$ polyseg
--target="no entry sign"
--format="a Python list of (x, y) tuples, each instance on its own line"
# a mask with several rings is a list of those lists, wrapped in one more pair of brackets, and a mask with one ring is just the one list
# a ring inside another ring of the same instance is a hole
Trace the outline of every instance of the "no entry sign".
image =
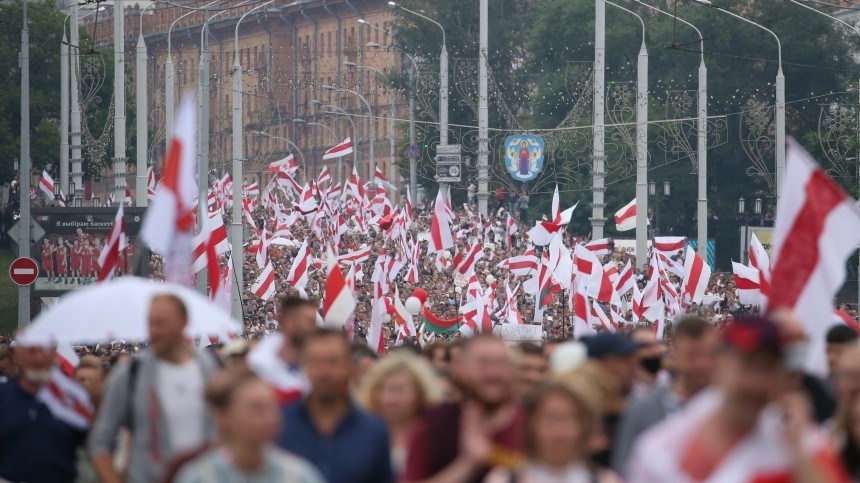
[(9, 270), (10, 276), (13, 282), (20, 286), (27, 286), (34, 283), (38, 275), (38, 267), (35, 261), (31, 258), (21, 257), (12, 262)]

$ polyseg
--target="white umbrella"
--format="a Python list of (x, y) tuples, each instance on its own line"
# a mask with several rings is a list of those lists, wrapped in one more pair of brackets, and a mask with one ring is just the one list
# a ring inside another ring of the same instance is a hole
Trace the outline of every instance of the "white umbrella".
[(177, 296), (186, 304), (189, 322), (185, 332), (192, 337), (220, 336), (242, 333), (242, 324), (232, 319), (229, 314), (202, 295), (189, 288), (175, 284), (159, 282), (136, 277), (125, 277), (78, 290), (61, 298), (57, 304), (44, 311), (26, 328), (18, 336), (19, 343), (48, 344), (66, 342), (74, 344), (99, 343), (116, 340), (143, 341), (148, 339), (148, 315), (150, 303), (154, 296), (161, 294), (172, 294)]

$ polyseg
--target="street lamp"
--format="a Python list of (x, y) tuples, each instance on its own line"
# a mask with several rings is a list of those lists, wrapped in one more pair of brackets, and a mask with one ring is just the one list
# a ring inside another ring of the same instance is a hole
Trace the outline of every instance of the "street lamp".
[(700, 64), (698, 72), (698, 101), (697, 106), (698, 110), (697, 123), (697, 153), (698, 167), (697, 171), (698, 185), (697, 216), (697, 252), (703, 259), (707, 258), (708, 221), (707, 214), (707, 116), (708, 112), (707, 105), (707, 69), (704, 56), (704, 42), (702, 33), (695, 25), (673, 14), (647, 4), (640, 0), (632, 0), (636, 3), (674, 19), (692, 28), (699, 37), (700, 49)]
[[(748, 250), (750, 235), (750, 219), (746, 214), (746, 201), (742, 195), (738, 200), (738, 215), (742, 223), (740, 227), (741, 236), (741, 257), (742, 263), (748, 263)], [(762, 212), (762, 199), (757, 197), (754, 201), (753, 209), (754, 215), (760, 219)]]
[(662, 191), (658, 191), (656, 182), (652, 181), (648, 182), (648, 193), (650, 196), (655, 198), (655, 206), (654, 210), (655, 218), (654, 228), (652, 228), (652, 237), (655, 236), (660, 235), (660, 207), (663, 201), (670, 197), (671, 193), (671, 183), (667, 180), (663, 182), (663, 187)]
[(709, 0), (694, 0), (695, 2), (709, 7), (766, 31), (776, 40), (778, 49), (778, 69), (776, 77), (776, 104), (775, 108), (776, 128), (776, 187), (777, 203), (782, 194), (782, 186), (785, 168), (785, 111), (786, 107), (785, 100), (785, 78), (783, 74), (782, 63), (782, 53), (781, 42), (778, 36), (770, 29), (748, 19), (723, 8), (712, 4)]
[(440, 145), (448, 145), (448, 85), (449, 81), (448, 66), (448, 54), (446, 40), (446, 34), (443, 26), (435, 20), (422, 14), (409, 9), (393, 1), (388, 1), (390, 7), (397, 8), (418, 17), (428, 21), (439, 27), (442, 33), (442, 46), (440, 54), (440, 77), (439, 100)]

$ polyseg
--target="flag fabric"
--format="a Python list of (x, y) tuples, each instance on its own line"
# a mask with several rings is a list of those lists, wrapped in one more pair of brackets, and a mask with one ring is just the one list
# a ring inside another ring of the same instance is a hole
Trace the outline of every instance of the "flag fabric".
[(482, 259), (485, 255), (483, 250), (483, 246), (479, 243), (476, 243), (470, 247), (465, 256), (461, 257), (458, 263), (456, 262), (457, 258), (455, 258), (455, 270), (462, 275), (468, 276), (474, 273), (475, 267), (478, 261)]
[(771, 274), (770, 261), (767, 253), (757, 236), (753, 233), (751, 237), (749, 249), (749, 265), (759, 271), (761, 291), (764, 298), (768, 297), (769, 289), (769, 282)]
[(127, 187), (125, 191), (125, 196), (123, 201), (125, 205), (129, 206), (133, 206), (134, 202), (130, 191)]
[(39, 187), (45, 194), (47, 198), (52, 200), (55, 198), (54, 191), (54, 182), (45, 169), (43, 172), (39, 182)]
[(350, 137), (347, 137), (344, 141), (331, 148), (325, 152), (322, 159), (325, 160), (330, 159), (334, 159), (348, 155), (353, 153), (353, 145)]
[(376, 166), (375, 171), (375, 182), (377, 186), (383, 189), (388, 190), (396, 190), (396, 187), (392, 184), (390, 182), (384, 175), (382, 171), (379, 166)]
[(583, 279), (586, 286), (586, 291), (588, 295), (602, 302), (610, 302), (620, 306), (620, 299), (602, 265), (593, 253), (581, 245), (576, 245), (574, 249), (574, 260), (577, 273), (577, 279)]
[(319, 174), (317, 178), (317, 186), (321, 186), (325, 183), (330, 183), (332, 178), (329, 170), (327, 166), (323, 166), (323, 167)]
[(632, 265), (629, 259), (620, 273), (618, 278), (615, 283), (616, 292), (620, 295), (627, 294), (632, 289), (635, 284), (633, 274), (634, 276)]
[(276, 293), (274, 269), (270, 261), (269, 260), (265, 267), (251, 287), (251, 291), (258, 297), (265, 301), (269, 300)]
[(508, 212), (506, 222), (506, 246), (508, 250), (512, 249), (512, 237), (519, 229), (518, 225), (512, 216)]
[(343, 328), (356, 306), (352, 290), (348, 286), (345, 278), (330, 248), (328, 250), (328, 272), (326, 278), (325, 298), (323, 306), (323, 318), (326, 326), (334, 328)]
[(152, 166), (149, 166), (147, 170), (147, 198), (149, 202), (152, 202), (155, 197), (157, 185), (155, 173)]
[(94, 409), (86, 390), (74, 380), (73, 375), (66, 374), (56, 365), (51, 367), (49, 379), (37, 392), (36, 398), (48, 408), (54, 417), (78, 429), (88, 429), (94, 417)]
[(820, 323), (822, 318), (833, 311), (833, 299), (845, 280), (847, 259), (860, 244), (860, 210), (853, 199), (842, 190), (794, 139), (788, 141), (786, 172), (774, 227), (772, 268), (769, 295), (769, 309), (776, 309), (782, 307), (792, 309), (803, 322), (810, 344), (806, 369), (818, 375), (826, 371), (824, 344), (826, 326)]
[(307, 241), (305, 238), (296, 256), (293, 261), (287, 280), (290, 285), (297, 288), (305, 288), (308, 281), (308, 275), (310, 263), (310, 255)]
[(194, 226), (193, 217), (197, 187), (196, 182), (196, 104), (193, 96), (186, 96), (179, 108), (161, 179), (154, 198), (147, 211), (141, 230), (141, 236), (148, 246), (162, 255), (165, 260), (165, 276), (166, 280), (184, 284), (191, 284), (191, 259)]
[(666, 255), (671, 256), (677, 254), (677, 252), (683, 249), (686, 241), (686, 237), (675, 237), (666, 236), (662, 237), (654, 237), (652, 246), (656, 250)]
[(603, 238), (601, 239), (593, 240), (585, 244), (585, 247), (596, 255), (601, 257), (610, 253), (609, 246), (610, 246), (610, 242), (608, 238)]
[(735, 288), (737, 292), (740, 304), (745, 305), (761, 306), (763, 305), (759, 271), (736, 262), (732, 262), (733, 275), (735, 282)]
[(636, 228), (636, 220), (637, 210), (636, 199), (634, 198), (633, 200), (616, 212), (614, 216), (616, 227), (616, 231), (628, 231)]
[(124, 208), (121, 204), (118, 209), (112, 226), (98, 259), (98, 263), (100, 268), (98, 278), (99, 283), (111, 277), (113, 274), (120, 256), (126, 247)]
[(584, 337), (591, 335), (595, 332), (591, 324), (590, 316), (591, 312), (588, 306), (588, 297), (586, 293), (585, 281), (583, 277), (577, 277), (573, 285), (573, 305), (574, 319), (573, 328), (574, 338), (578, 340)]
[(277, 172), (282, 170), (292, 174), (296, 171), (298, 167), (297, 163), (293, 154), (289, 154), (288, 156), (280, 160), (275, 161), (269, 164), (266, 171), (269, 174), (276, 174)]
[[(226, 313), (230, 313), (232, 308), (231, 289), (233, 281), (233, 264), (232, 253), (229, 258), (227, 264), (223, 277), (220, 276), (219, 266), (217, 263), (217, 258), (213, 257), (214, 253), (211, 246), (207, 246), (207, 256), (212, 257), (216, 261), (212, 265), (215, 269), (209, 269), (210, 283), (210, 298), (215, 304), (223, 309)], [(218, 282), (217, 284), (212, 282), (213, 274)]]
[(57, 198), (57, 205), (61, 207), (66, 207), (68, 203), (65, 195), (62, 190), (59, 191), (59, 195)]
[(684, 264), (685, 274), (682, 284), (685, 302), (689, 302), (701, 304), (705, 292), (711, 275), (711, 268), (701, 259), (693, 248), (688, 246)]
[(407, 337), (418, 335), (415, 326), (413, 317), (406, 309), (400, 298), (398, 289), (395, 286), (395, 291), (393, 303), (394, 305), (394, 312), (393, 317), (395, 325), (400, 333)]
[(230, 250), (230, 246), (226, 230), (221, 213), (217, 211), (209, 214), (205, 221), (200, 233), (195, 237), (193, 254), (194, 260), (192, 270), (195, 274), (208, 265), (208, 257), (207, 252), (211, 246), (216, 257), (223, 255)]
[(443, 194), (443, 190), (439, 189), (435, 203), (434, 210), (434, 214), (431, 226), (429, 243), (427, 251), (431, 253), (449, 249), (454, 247), (453, 237), (450, 227), (450, 217), (449, 212), (446, 208), (446, 202)]

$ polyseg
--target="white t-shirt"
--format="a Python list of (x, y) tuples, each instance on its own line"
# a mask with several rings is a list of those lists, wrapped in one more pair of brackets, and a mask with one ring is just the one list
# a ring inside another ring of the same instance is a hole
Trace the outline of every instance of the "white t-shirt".
[(176, 454), (192, 450), (201, 447), (205, 442), (205, 435), (204, 423), (205, 414), (204, 391), (204, 378), (203, 373), (196, 360), (192, 359), (182, 364), (173, 364), (158, 360), (157, 365), (157, 382), (159, 397), (168, 426), (171, 453)]

